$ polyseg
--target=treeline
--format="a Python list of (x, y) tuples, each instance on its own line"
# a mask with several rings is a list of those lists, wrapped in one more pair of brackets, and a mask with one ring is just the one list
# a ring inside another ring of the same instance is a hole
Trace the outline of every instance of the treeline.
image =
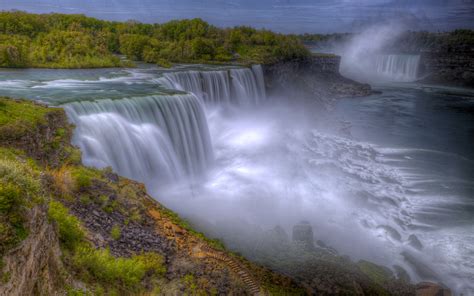
[(158, 24), (144, 24), (136, 21), (120, 22), (106, 21), (80, 15), (54, 14), (32, 14), (14, 11), (12, 12), (0, 12), (0, 67), (30, 67), (75, 68), (110, 67), (128, 65), (116, 55), (125, 55), (129, 60), (156, 63), (163, 66), (168, 66), (173, 63), (220, 62), (257, 63), (267, 63), (306, 56), (310, 53), (296, 36), (277, 34), (267, 30), (258, 30), (248, 27), (238, 27), (223, 29), (211, 25), (200, 19), (181, 20)]
[(317, 34), (303, 33), (305, 34), (297, 35), (297, 36), (300, 40), (306, 43), (311, 43), (326, 42), (330, 41), (335, 42), (345, 41), (347, 40), (355, 34), (351, 33), (341, 33), (321, 34)]
[[(398, 35), (385, 45), (384, 51), (394, 51), (410, 53), (416, 53), (424, 51), (459, 52), (474, 51), (474, 30), (464, 29), (458, 29), (450, 32), (407, 31)], [(302, 34), (297, 36), (301, 41), (309, 45), (317, 45), (321, 46), (330, 45), (335, 46), (342, 45), (358, 35), (353, 33), (334, 33), (332, 34)]]
[(391, 45), (396, 47), (403, 51), (408, 52), (433, 51), (452, 52), (459, 52), (474, 51), (474, 30), (464, 29), (460, 29), (449, 32), (437, 33), (423, 31), (415, 32), (406, 32), (400, 35)]

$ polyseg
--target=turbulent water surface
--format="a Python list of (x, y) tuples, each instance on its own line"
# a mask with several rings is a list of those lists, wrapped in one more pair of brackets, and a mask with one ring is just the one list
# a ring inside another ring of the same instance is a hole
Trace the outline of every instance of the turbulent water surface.
[[(144, 182), (155, 197), (188, 218), (202, 229), (223, 239), (229, 246), (245, 253), (244, 239), (247, 246), (258, 243), (261, 233), (280, 224), (288, 233), (295, 223), (305, 219), (313, 225), (316, 238), (355, 259), (365, 258), (388, 266), (401, 265), (414, 280), (441, 280), (457, 292), (474, 293), (474, 148), (474, 93), (463, 89), (430, 87), (409, 83), (382, 84), (375, 87), (383, 93), (364, 98), (341, 99), (327, 111), (306, 102), (299, 102), (296, 97), (275, 101), (265, 95), (261, 67), (244, 68), (197, 66), (180, 66), (166, 71), (154, 68), (90, 70), (0, 70), (0, 94), (39, 100), (64, 107), (76, 128), (74, 143), (82, 149), (85, 164), (100, 167), (111, 166), (121, 174)], [(396, 61), (395, 57), (378, 57), (376, 69), (391, 75), (410, 75), (412, 60)], [(245, 233), (237, 238), (234, 232)]]

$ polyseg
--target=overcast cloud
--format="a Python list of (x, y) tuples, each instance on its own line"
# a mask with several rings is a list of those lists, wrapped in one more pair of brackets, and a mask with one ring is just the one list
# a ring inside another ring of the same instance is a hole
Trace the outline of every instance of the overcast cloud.
[(288, 33), (317, 32), (357, 32), (372, 24), (382, 21), (393, 20), (399, 21), (411, 29), (418, 30), (444, 31), (459, 28), (474, 28), (474, 0), (318, 0), (134, 0), (0, 0), (0, 9), (5, 10), (15, 9), (39, 13), (55, 12), (74, 13), (79, 13), (110, 20), (127, 20), (132, 19), (150, 23), (167, 21), (173, 19), (200, 17), (213, 24), (221, 26), (248, 25)]

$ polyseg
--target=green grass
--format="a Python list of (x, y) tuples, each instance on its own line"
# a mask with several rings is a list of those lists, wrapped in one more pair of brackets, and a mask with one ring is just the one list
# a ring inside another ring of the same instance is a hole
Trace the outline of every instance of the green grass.
[(100, 170), (89, 168), (82, 166), (75, 166), (72, 170), (72, 177), (74, 178), (76, 190), (79, 190), (84, 189), (91, 186), (93, 181), (93, 180), (102, 178), (102, 174)]
[(59, 62), (48, 62), (44, 63), (38, 62), (33, 62), (30, 66), (33, 68), (40, 68), (63, 69), (85, 69), (102, 68), (106, 68), (121, 67), (130, 66), (130, 63), (122, 63), (118, 58), (114, 56), (98, 57), (84, 56), (84, 57), (69, 59), (63, 59)]
[(7, 129), (18, 129), (19, 131), (34, 127), (39, 124), (45, 123), (45, 115), (55, 109), (49, 109), (42, 106), (32, 104), (32, 102), (21, 100), (15, 100), (3, 97), (0, 97), (0, 131), (4, 131)]
[(117, 258), (111, 255), (109, 250), (97, 250), (85, 245), (77, 248), (73, 260), (75, 267), (80, 270), (84, 278), (90, 282), (98, 282), (106, 286), (115, 287), (121, 291), (136, 292), (143, 290), (141, 283), (147, 274), (152, 274), (158, 276), (162, 276), (165, 271), (162, 257), (155, 253), (145, 253), (127, 258), (121, 257)]
[(114, 225), (111, 230), (110, 234), (112, 238), (112, 239), (116, 240), (120, 239), (121, 235), (121, 229), (119, 225)]
[(225, 246), (220, 240), (216, 239), (211, 239), (205, 236), (204, 234), (193, 229), (189, 223), (185, 220), (179, 217), (179, 215), (170, 210), (165, 208), (166, 207), (161, 207), (161, 208), (160, 212), (166, 217), (171, 220), (174, 224), (178, 225), (185, 229), (189, 232), (197, 237), (202, 239), (208, 243), (209, 245), (218, 250), (225, 251)]
[(382, 266), (377, 265), (368, 261), (362, 260), (357, 263), (357, 265), (361, 271), (377, 284), (382, 285), (390, 280), (393, 276), (392, 272), (388, 269)]
[(67, 249), (73, 250), (81, 243), (85, 236), (83, 231), (81, 228), (79, 220), (74, 216), (69, 214), (69, 210), (61, 203), (56, 201), (51, 201), (49, 204), (49, 209), (48, 214), (50, 219), (56, 221), (59, 231), (59, 236), (60, 240)]
[(29, 208), (36, 204), (43, 202), (44, 197), (41, 191), (40, 176), (36, 166), (29, 159), (21, 158), (15, 155), (15, 150), (0, 147), (0, 256), (27, 237), (28, 233), (25, 223), (27, 219), (26, 215)]

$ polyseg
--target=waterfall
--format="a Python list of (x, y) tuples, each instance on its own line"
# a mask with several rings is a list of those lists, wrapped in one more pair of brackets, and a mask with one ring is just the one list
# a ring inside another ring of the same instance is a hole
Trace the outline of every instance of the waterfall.
[(71, 121), (77, 126), (74, 141), (81, 148), (85, 164), (100, 167), (110, 166), (121, 175), (143, 181), (148, 185), (155, 184), (157, 180), (168, 181), (185, 176), (198, 176), (204, 173), (213, 159), (212, 148), (205, 115), (201, 104), (197, 98), (192, 95), (156, 95), (116, 100), (105, 99), (94, 101), (80, 101), (63, 105)]
[(244, 104), (258, 104), (260, 97), (262, 93), (259, 89), (256, 74), (250, 69), (230, 69), (230, 75), (232, 79), (232, 85), (233, 95), (238, 102), (244, 102)]
[(208, 95), (204, 97), (204, 101), (208, 102), (217, 103), (221, 102), (226, 103), (230, 103), (231, 100), (229, 76), (228, 76), (226, 71), (211, 71), (207, 72), (201, 72), (203, 84), (203, 93)]
[(260, 93), (259, 92), (259, 97), (261, 98), (265, 98), (266, 96), (265, 86), (263, 70), (261, 66), (262, 65), (252, 65), (252, 70), (256, 78), (257, 82), (257, 86)]
[(415, 81), (417, 77), (418, 69), (419, 65), (420, 57), (419, 55), (398, 55), (392, 54), (390, 55), (380, 55), (376, 57), (375, 64), (376, 73), (381, 75), (386, 78), (397, 81)]
[(199, 98), (207, 103), (235, 103), (239, 105), (254, 105), (259, 103), (266, 98), (263, 72), (260, 65), (255, 65), (250, 68), (239, 68), (227, 70), (213, 71), (185, 71), (181, 72), (165, 73), (162, 79), (156, 81), (165, 87), (193, 93)]
[(154, 82), (165, 88), (188, 92), (188, 94), (164, 95), (155, 95), (117, 99), (104, 99), (66, 103), (64, 107), (71, 121), (77, 126), (73, 142), (82, 149), (84, 164), (99, 167), (110, 166), (121, 175), (141, 181), (153, 188), (158, 183), (164, 183), (189, 177), (194, 179), (205, 174), (214, 158), (203, 103), (223, 104), (255, 105), (265, 98), (263, 71), (259, 65), (251, 68), (244, 68), (214, 71), (187, 71), (166, 73)]

